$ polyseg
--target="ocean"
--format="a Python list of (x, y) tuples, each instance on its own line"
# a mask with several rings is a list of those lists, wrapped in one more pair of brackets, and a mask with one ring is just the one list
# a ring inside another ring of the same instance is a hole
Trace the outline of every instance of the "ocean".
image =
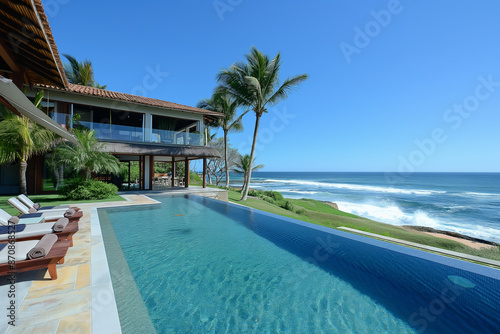
[[(307, 198), (337, 203), (340, 210), (381, 222), (397, 225), (427, 226), (436, 229), (446, 230), (500, 243), (500, 173), (417, 173), (399, 178), (394, 183), (394, 178), (383, 173), (323, 172), (253, 172), (251, 187), (257, 189), (278, 191), (288, 198)], [(231, 175), (231, 186), (241, 186), (241, 175)]]

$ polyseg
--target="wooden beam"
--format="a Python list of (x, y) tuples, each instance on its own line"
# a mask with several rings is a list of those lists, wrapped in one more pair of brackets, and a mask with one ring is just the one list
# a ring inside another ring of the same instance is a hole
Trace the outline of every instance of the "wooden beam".
[(188, 188), (189, 184), (190, 177), (189, 176), (189, 160), (187, 156), (185, 159), (185, 171), (184, 184), (185, 188)]
[(9, 54), (8, 49), (5, 45), (5, 44), (1, 39), (0, 41), (0, 56), (10, 68), (13, 72), (19, 72), (21, 71), (13, 57)]
[(4, 104), (5, 107), (12, 112), (18, 116), (22, 116), (22, 114), (15, 108), (5, 99), (1, 96), (0, 97), (0, 103)]
[(203, 158), (203, 180), (202, 184), (203, 188), (206, 188), (206, 176), (207, 176), (206, 172), (207, 166), (207, 159), (205, 158)]

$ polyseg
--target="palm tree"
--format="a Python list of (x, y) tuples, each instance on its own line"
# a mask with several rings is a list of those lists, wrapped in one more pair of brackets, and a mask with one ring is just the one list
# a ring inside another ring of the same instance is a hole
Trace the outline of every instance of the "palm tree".
[(91, 61), (87, 60), (80, 62), (74, 57), (65, 53), (64, 55), (70, 63), (64, 63), (64, 68), (65, 74), (69, 82), (75, 84), (86, 86), (94, 87), (102, 89), (106, 89), (107, 85), (100, 86), (94, 79), (94, 73)]
[(251, 169), (252, 171), (256, 171), (263, 168), (265, 166), (262, 164), (256, 166), (252, 166), (251, 161), (251, 156), (247, 154), (246, 154), (242, 156), (241, 155), (239, 161), (235, 163), (235, 167), (234, 170), (236, 173), (243, 174), (243, 179), (242, 192), (246, 191), (248, 193), (249, 186), (250, 182), (250, 178), (246, 179)]
[(222, 127), (224, 135), (223, 139), (224, 141), (224, 148), (225, 174), (226, 178), (225, 183), (225, 187), (229, 187), (230, 175), (229, 177), (228, 150), (228, 141), (227, 137), (229, 132), (239, 132), (243, 131), (242, 117), (250, 110), (245, 111), (235, 119), (236, 113), (239, 106), (235, 99), (230, 96), (225, 90), (217, 88), (211, 98), (202, 100), (198, 103), (197, 107), (200, 108), (223, 113), (225, 116), (217, 121), (214, 125)]
[[(20, 193), (27, 194), (27, 185), (26, 178), (27, 162), (31, 156), (45, 153), (55, 146), (57, 135), (53, 132), (43, 127), (23, 116), (18, 116), (10, 112), (2, 105), (1, 111), (2, 119), (0, 122), (0, 164), (11, 163), (17, 160), (20, 162), (19, 176), (20, 188)], [(37, 94), (35, 101), (35, 105), (39, 106), (43, 96), (43, 90)]]
[(56, 148), (54, 152), (59, 162), (67, 165), (76, 171), (79, 171), (86, 180), (90, 177), (91, 172), (98, 173), (107, 171), (117, 174), (120, 170), (120, 164), (118, 159), (112, 155), (103, 151), (102, 143), (99, 142), (95, 137), (94, 131), (89, 131), (88, 129), (80, 130), (75, 129), (74, 134), (80, 145), (76, 145), (71, 143), (66, 143)]
[[(217, 77), (219, 82), (222, 86), (239, 104), (251, 107), (255, 113), (256, 117), (252, 147), (250, 157), (250, 166), (246, 182), (250, 182), (252, 169), (260, 119), (263, 114), (267, 112), (267, 108), (270, 107), (287, 98), (292, 89), (296, 87), (309, 77), (306, 73), (287, 78), (280, 86), (279, 79), (279, 74), (281, 63), (281, 57), (279, 52), (272, 60), (254, 47), (249, 52), (246, 56), (246, 63), (235, 63), (230, 68), (222, 70)], [(242, 201), (246, 201), (248, 194), (248, 186), (245, 191), (242, 191)]]

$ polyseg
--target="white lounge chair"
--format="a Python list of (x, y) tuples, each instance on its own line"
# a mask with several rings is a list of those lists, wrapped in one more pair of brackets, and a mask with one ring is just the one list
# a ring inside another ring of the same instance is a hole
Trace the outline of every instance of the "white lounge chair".
[[(67, 234), (67, 232), (77, 232), (78, 224), (76, 223), (69, 223), (67, 219), (63, 229), (58, 231), (60, 232), (55, 232), (56, 225), (57, 223), (52, 222), (46, 223), (32, 224), (21, 226), (23, 224), (15, 225), (16, 228), (23, 228), (22, 231), (15, 231), (16, 240), (24, 240), (53, 233), (59, 236), (63, 233)], [(7, 241), (9, 238), (10, 233), (7, 231), (12, 227), (5, 227), (4, 225), (2, 233), (0, 233), (0, 242)], [(76, 231), (75, 230), (76, 225)]]
[[(40, 217), (26, 218), (20, 218), (20, 224), (26, 224), (41, 223), (45, 222), (45, 218), (41, 216)], [(8, 221), (12, 216), (2, 209), (0, 209), (0, 225), (9, 225)]]
[(39, 203), (35, 203), (25, 195), (21, 194), (16, 197), (21, 201), (21, 202), (29, 208), (32, 208), (38, 211), (53, 210), (66, 210), (70, 208), (70, 205), (63, 205), (53, 206), (43, 207), (39, 207), (39, 205), (35, 205)]
[[(64, 214), (68, 209), (65, 209), (61, 210), (49, 210), (37, 212), (35, 213), (39, 213), (47, 220), (55, 220), (64, 216)], [(10, 204), (17, 209), (23, 214), (27, 214), (34, 213), (36, 212), (30, 212), (28, 207), (21, 203), (17, 198), (13, 197), (8, 199), (8, 203)], [(31, 211), (35, 211), (34, 209)]]

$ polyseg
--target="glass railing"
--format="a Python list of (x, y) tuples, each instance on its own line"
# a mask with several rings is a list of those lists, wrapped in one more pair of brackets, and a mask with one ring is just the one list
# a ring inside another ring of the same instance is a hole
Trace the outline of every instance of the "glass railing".
[(200, 146), (204, 145), (204, 135), (197, 133), (191, 133), (171, 131), (168, 130), (152, 129), (151, 142), (163, 143), (167, 144), (180, 145), (191, 145)]
[[(146, 142), (143, 127), (135, 127), (100, 123), (96, 123), (79, 121), (74, 123), (73, 127), (84, 127), (95, 131), (96, 138), (98, 139), (124, 141), (141, 142)], [(152, 142), (175, 145), (184, 145), (203, 146), (205, 141), (203, 134), (197, 133), (190, 133), (165, 130), (153, 129), (151, 134), (151, 138), (149, 142)]]
[(89, 129), (95, 130), (95, 135), (97, 139), (116, 140), (121, 141), (144, 142), (144, 131), (142, 127), (136, 127), (110, 124), (100, 123), (83, 122), (79, 122), (79, 124), (75, 123), (74, 126), (80, 125)]

